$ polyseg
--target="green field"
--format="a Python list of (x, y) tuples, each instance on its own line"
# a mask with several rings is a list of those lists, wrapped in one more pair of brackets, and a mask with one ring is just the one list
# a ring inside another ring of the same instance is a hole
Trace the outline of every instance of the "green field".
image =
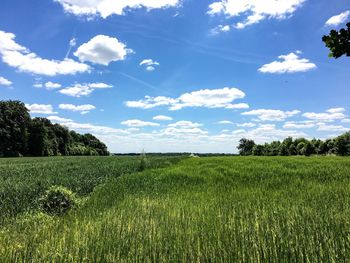
[[(185, 159), (160, 157), (148, 159), (148, 168), (140, 173), (139, 158), (92, 157), (70, 158), (0, 159), (0, 200), (1, 204), (0, 247), (0, 262), (349, 262), (350, 256), (350, 158), (332, 157), (249, 157), (191, 158)], [(37, 209), (36, 200), (51, 185), (62, 185), (74, 191), (83, 200), (82, 204), (61, 217), (44, 214)]]

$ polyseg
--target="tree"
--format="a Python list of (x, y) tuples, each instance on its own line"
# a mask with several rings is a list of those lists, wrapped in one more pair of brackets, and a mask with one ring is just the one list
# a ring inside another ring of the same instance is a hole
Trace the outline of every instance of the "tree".
[(297, 150), (295, 145), (293, 144), (295, 143), (291, 144), (288, 150), (289, 155), (294, 156), (292, 155), (297, 155)]
[(31, 121), (30, 116), (28, 110), (22, 102), (18, 101), (0, 101), (0, 156), (4, 156), (8, 157), (13, 156), (19, 156), (27, 154), (27, 146), (28, 134), (27, 129)]
[(72, 141), (72, 139), (69, 130), (65, 127), (62, 126), (58, 124), (54, 124), (52, 127), (53, 132), (55, 135), (57, 139), (58, 147), (58, 153), (61, 155), (69, 155), (69, 147)]
[(65, 127), (58, 124), (53, 124), (46, 118), (37, 118), (31, 119), (28, 110), (22, 102), (18, 101), (0, 101), (0, 156), (22, 156), (26, 155), (37, 156), (77, 155), (109, 155), (107, 146), (97, 138), (91, 134), (81, 135), (73, 131), (70, 131)]
[(262, 145), (254, 145), (254, 146), (252, 150), (252, 154), (255, 156), (260, 156), (264, 155), (264, 146)]
[(297, 151), (297, 154), (300, 155), (304, 155), (304, 150), (306, 143), (302, 141), (298, 143), (296, 147)]
[(44, 118), (34, 118), (31, 123), (29, 130), (29, 151), (32, 156), (49, 156), (56, 155), (57, 151), (53, 146), (57, 146), (57, 142), (53, 137), (53, 133), (50, 129), (52, 125), (50, 121)]
[(333, 30), (331, 30), (329, 35), (327, 35), (323, 36), (322, 40), (330, 50), (331, 51), (329, 55), (329, 57), (333, 57), (337, 59), (338, 58), (344, 55), (349, 56), (350, 56), (350, 22), (348, 23), (347, 24), (347, 29), (340, 29), (339, 31)]
[(327, 149), (328, 149), (327, 154), (336, 154), (336, 152), (334, 140), (330, 139), (329, 139), (325, 142)]
[(279, 155), (280, 152), (281, 142), (277, 141), (273, 141), (270, 145), (270, 154), (268, 155), (275, 156)]
[(301, 153), (306, 156), (309, 156), (315, 153), (315, 151), (314, 147), (311, 142), (307, 142), (303, 145), (305, 146), (301, 149)]
[(350, 155), (350, 132), (348, 132), (338, 137), (334, 140), (334, 142), (335, 154), (343, 156)]
[(245, 155), (243, 156), (252, 155), (253, 149), (254, 145), (255, 147), (255, 142), (253, 140), (249, 140), (245, 138), (244, 138), (239, 141), (238, 149), (240, 154), (241, 155)]

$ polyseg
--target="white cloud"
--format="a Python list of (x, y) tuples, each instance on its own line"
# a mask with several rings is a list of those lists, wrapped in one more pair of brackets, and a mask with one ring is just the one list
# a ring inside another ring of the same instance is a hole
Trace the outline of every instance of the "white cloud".
[(141, 61), (139, 65), (141, 66), (144, 65), (148, 66), (155, 65), (160, 65), (160, 63), (156, 61), (154, 61), (151, 59), (145, 59)]
[(33, 87), (38, 88), (43, 88), (43, 84), (39, 83), (35, 83), (34, 85), (33, 83)]
[(60, 104), (59, 107), (60, 109), (73, 111), (74, 112), (80, 112), (81, 114), (85, 114), (91, 112), (89, 111), (94, 110), (97, 108), (93, 105), (89, 104), (82, 105), (64, 104)]
[(125, 104), (127, 107), (136, 108), (148, 109), (160, 106), (168, 106), (173, 104), (177, 102), (177, 100), (175, 99), (170, 98), (162, 96), (155, 97), (145, 96), (145, 98), (144, 100), (134, 101), (129, 101), (125, 102)]
[(61, 88), (62, 86), (62, 85), (58, 83), (54, 83), (50, 81), (44, 84), (40, 83), (37, 83), (33, 84), (33, 87), (38, 88), (46, 88), (47, 90), (51, 90)]
[(198, 123), (194, 123), (190, 121), (178, 121), (178, 122), (167, 125), (170, 127), (174, 127), (189, 128), (195, 128), (203, 126), (202, 124)]
[(192, 127), (194, 128), (188, 127), (168, 127), (160, 131), (162, 135), (168, 136), (181, 137), (190, 135), (192, 136), (205, 135), (209, 133), (197, 127)]
[(326, 113), (321, 113), (307, 112), (302, 115), (304, 117), (311, 120), (317, 121), (332, 122), (336, 120), (341, 120), (345, 118), (346, 117), (344, 113), (342, 111), (344, 110), (341, 108), (336, 108), (334, 109), (330, 109), (325, 112)]
[(69, 42), (69, 46), (71, 47), (75, 47), (77, 43), (76, 42), (76, 38), (72, 38)]
[(217, 35), (223, 32), (229, 32), (231, 29), (232, 28), (228, 25), (220, 25), (216, 26), (217, 27), (211, 29), (210, 31), (210, 35)]
[(317, 68), (317, 66), (313, 63), (311, 63), (308, 59), (300, 58), (299, 57), (299, 53), (301, 52), (296, 52), (296, 54), (292, 52), (293, 53), (291, 53), (287, 55), (282, 55), (278, 57), (281, 61), (274, 61), (268, 64), (263, 65), (262, 67), (258, 69), (260, 72), (265, 73), (279, 74), (286, 73), (291, 73), (304, 72)]
[(62, 125), (65, 126), (70, 129), (81, 132), (85, 133), (87, 132), (98, 135), (120, 135), (120, 134), (124, 135), (129, 134), (129, 132), (121, 129), (117, 129), (110, 127), (95, 125), (87, 123), (65, 122), (61, 122)]
[(148, 71), (154, 71), (156, 66), (159, 66), (160, 64), (159, 62), (155, 61), (154, 61), (151, 59), (146, 59), (142, 60), (139, 64), (141, 66), (146, 66), (145, 70), (146, 69)]
[(9, 86), (13, 84), (11, 81), (5, 78), (0, 76), (0, 85), (7, 86)]
[(86, 16), (90, 17), (99, 15), (103, 18), (106, 18), (111, 15), (123, 15), (126, 10), (142, 8), (146, 8), (147, 10), (156, 9), (160, 9), (179, 6), (181, 0), (134, 0), (130, 1), (122, 0), (53, 0), (61, 4), (66, 12), (71, 13), (78, 16)]
[(319, 126), (318, 131), (335, 132), (346, 132), (350, 130), (350, 128), (346, 128), (340, 125), (328, 125), (324, 123), (320, 123)]
[(230, 88), (226, 87), (221, 89), (205, 89), (183, 94), (177, 98), (162, 97), (164, 96), (154, 97), (146, 96), (144, 100), (134, 101), (129, 101), (125, 102), (126, 106), (136, 108), (148, 109), (160, 106), (168, 106), (170, 110), (179, 110), (183, 108), (190, 107), (220, 108), (233, 109), (244, 109), (249, 108), (249, 105), (245, 103), (233, 104), (233, 101), (244, 98), (246, 93), (236, 88)]
[(127, 55), (133, 52), (132, 49), (128, 49), (125, 44), (121, 42), (116, 38), (111, 37), (103, 35), (97, 35), (89, 41), (81, 45), (74, 54), (80, 61), (85, 62), (91, 62), (96, 64), (100, 64), (106, 66), (108, 66), (111, 62), (125, 60)]
[(52, 60), (44, 59), (31, 52), (26, 48), (18, 44), (14, 41), (15, 35), (11, 33), (7, 33), (3, 31), (0, 31), (0, 54), (3, 62), (10, 66), (18, 69), (19, 71), (49, 76), (62, 75), (90, 72), (90, 67), (87, 65), (67, 58), (63, 60)]
[(135, 119), (133, 120), (129, 120), (121, 122), (121, 124), (129, 127), (151, 127), (160, 126), (160, 124), (152, 122), (148, 122), (140, 120)]
[(293, 121), (289, 122), (286, 122), (283, 127), (285, 129), (306, 129), (315, 127), (317, 125), (312, 121), (302, 121), (298, 122)]
[(162, 121), (169, 121), (173, 120), (173, 118), (168, 116), (163, 115), (159, 115), (154, 117), (153, 116), (153, 120)]
[(62, 87), (62, 85), (58, 83), (54, 83), (49, 81), (50, 82), (45, 83), (45, 87), (48, 89), (57, 89)]
[(259, 110), (254, 110), (246, 112), (243, 112), (242, 115), (246, 115), (257, 116), (260, 120), (265, 121), (284, 121), (286, 118), (291, 117), (300, 113), (301, 112), (297, 110), (289, 111), (275, 110), (267, 109), (257, 109)]
[(78, 97), (87, 96), (97, 89), (105, 89), (112, 88), (113, 86), (108, 84), (102, 83), (93, 83), (81, 84), (77, 83), (71, 86), (60, 90), (59, 92), (62, 94), (74, 97)]
[(343, 123), (350, 123), (350, 119), (346, 118), (348, 119), (344, 119), (340, 121)]
[(57, 114), (57, 112), (54, 112), (53, 109), (52, 105), (46, 104), (25, 104), (26, 108), (31, 112), (29, 113), (44, 114)]
[(219, 14), (223, 14), (229, 17), (240, 17), (244, 15), (245, 19), (235, 25), (235, 27), (241, 29), (246, 27), (246, 26), (258, 23), (263, 20), (268, 19), (279, 19), (279, 20), (288, 18), (302, 5), (305, 0), (263, 0), (265, 1), (257, 0), (223, 0), (212, 3), (209, 7), (208, 14), (212, 15)]
[(71, 119), (64, 118), (57, 116), (49, 116), (46, 118), (55, 123), (69, 122), (73, 122), (72, 121)]
[(228, 124), (233, 124), (233, 122), (226, 120), (222, 120), (224, 121), (219, 121), (218, 124), (225, 124), (223, 125)]
[(116, 38), (103, 35), (97, 35), (88, 42), (83, 44), (74, 52), (74, 56), (78, 57), (80, 61), (85, 62), (87, 61), (96, 64), (107, 66), (112, 62), (115, 61), (125, 60), (128, 54), (133, 53), (132, 49), (127, 48), (125, 44), (121, 42)]
[(332, 113), (341, 113), (346, 111), (345, 108), (331, 108), (329, 109), (325, 112)]
[(333, 16), (326, 21), (325, 25), (328, 26), (337, 26), (347, 21), (350, 15), (350, 10), (347, 10), (337, 15)]
[(251, 128), (256, 126), (256, 124), (249, 122), (247, 123), (237, 124), (237, 127)]

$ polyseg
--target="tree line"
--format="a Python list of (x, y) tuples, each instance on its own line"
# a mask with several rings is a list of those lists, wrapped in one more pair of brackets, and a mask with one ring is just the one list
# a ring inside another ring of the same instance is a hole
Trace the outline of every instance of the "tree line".
[(244, 138), (239, 141), (238, 149), (240, 155), (246, 156), (250, 155), (261, 156), (287, 156), (302, 155), (306, 156), (315, 155), (329, 155), (350, 156), (350, 131), (333, 139), (328, 139), (324, 141), (317, 139), (308, 140), (304, 138), (299, 138), (294, 140), (291, 136), (282, 141), (274, 141), (270, 143), (261, 144), (257, 144), (252, 140), (246, 139)]
[(63, 156), (102, 155), (109, 155), (106, 145), (91, 134), (86, 134), (82, 135), (70, 130), (62, 125), (50, 123), (52, 122), (45, 118), (31, 118), (28, 110), (21, 101), (0, 101), (0, 157), (38, 156)]

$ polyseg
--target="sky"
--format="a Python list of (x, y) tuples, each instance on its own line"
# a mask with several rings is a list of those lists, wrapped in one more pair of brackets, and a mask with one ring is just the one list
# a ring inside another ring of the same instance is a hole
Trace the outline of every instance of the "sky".
[(332, 29), (340, 29), (350, 20), (349, 1), (341, 0), (255, 0), (32, 0), (2, 0), (0, 4), (0, 100), (19, 100), (25, 103), (32, 117), (44, 117), (82, 133), (91, 133), (106, 143), (110, 151), (116, 153), (141, 152), (161, 152), (236, 153), (238, 141), (244, 137), (263, 143), (288, 137), (331, 138), (350, 130), (350, 57), (328, 58), (329, 51), (320, 39)]

